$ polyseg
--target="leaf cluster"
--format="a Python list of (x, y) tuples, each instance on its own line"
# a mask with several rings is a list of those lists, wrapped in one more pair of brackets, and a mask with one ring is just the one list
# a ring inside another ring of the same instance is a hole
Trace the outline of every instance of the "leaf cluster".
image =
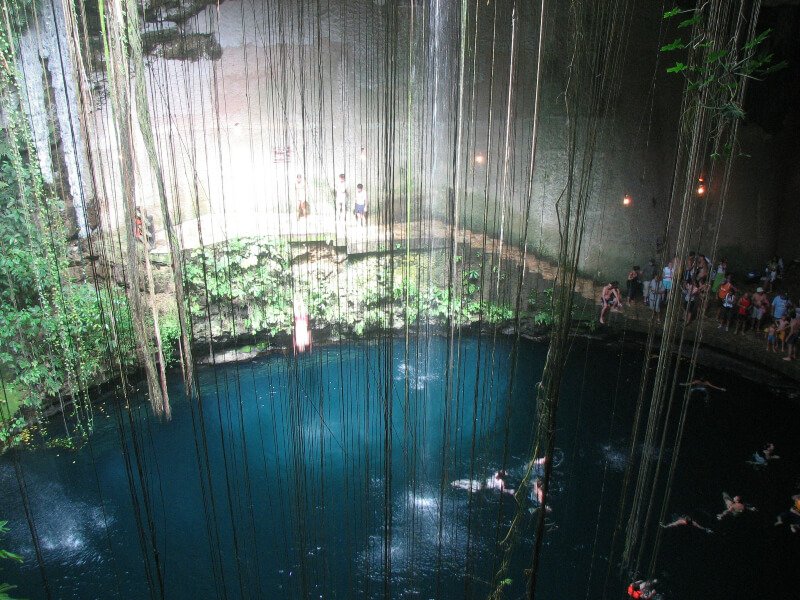
[[(679, 74), (687, 80), (687, 92), (703, 93), (704, 107), (712, 111), (718, 121), (716, 134), (729, 122), (744, 119), (745, 113), (740, 101), (741, 87), (747, 79), (761, 80), (770, 74), (785, 67), (786, 61), (775, 62), (774, 54), (763, 48), (772, 30), (768, 29), (743, 42), (734, 36), (714, 38), (710, 32), (715, 28), (710, 25), (705, 5), (699, 8), (683, 10), (675, 7), (663, 14), (664, 19), (677, 23), (677, 31), (691, 31), (688, 35), (681, 35), (659, 49), (664, 53), (683, 53), (685, 58), (677, 59), (666, 69), (667, 73)], [(731, 149), (723, 149), (721, 153), (728, 153)], [(720, 156), (720, 151), (715, 151), (716, 156)]]

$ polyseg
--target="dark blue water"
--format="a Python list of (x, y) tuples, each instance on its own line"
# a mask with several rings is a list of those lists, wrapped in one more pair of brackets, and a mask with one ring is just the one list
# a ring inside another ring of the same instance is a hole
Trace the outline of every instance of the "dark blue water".
[[(162, 579), (166, 598), (441, 598), (486, 597), (499, 562), (498, 540), (505, 536), (516, 508), (512, 499), (491, 490), (472, 495), (449, 486), (455, 479), (485, 479), (505, 465), (513, 483), (520, 477), (531, 437), (535, 390), (547, 348), (523, 342), (511, 394), (511, 344), (506, 340), (467, 338), (448, 350), (447, 340), (432, 338), (418, 344), (382, 340), (318, 349), (298, 360), (280, 357), (201, 370), (202, 402), (189, 406), (177, 377), (172, 383), (173, 420), (167, 424), (153, 420), (141, 400), (132, 400), (131, 420), (113, 395), (98, 404), (92, 441), (75, 452), (56, 448), (14, 451), (0, 458), (0, 518), (11, 521), (2, 545), (25, 556), (23, 567), (3, 564), (0, 580), (18, 584), (17, 597), (47, 597), (19, 490), (21, 476), (44, 562), (44, 574), (53, 598), (148, 598)], [(717, 530), (713, 536), (683, 529), (666, 531), (659, 563), (660, 579), (672, 598), (740, 598), (785, 597), (796, 571), (800, 538), (772, 525), (776, 514), (787, 509), (799, 474), (796, 406), (753, 384), (709, 373), (730, 390), (691, 407), (670, 506)], [(640, 374), (639, 351), (574, 343), (559, 409), (558, 452), (540, 583), (541, 598), (601, 598), (606, 583), (613, 599), (626, 584), (614, 565), (607, 583), (609, 546), (615, 522)], [(509, 562), (507, 598), (521, 597), (532, 544), (530, 502), (526, 502)], [(741, 495), (760, 510), (724, 524), (715, 521), (723, 491)], [(747, 456), (769, 440), (784, 458), (760, 472), (744, 465)]]

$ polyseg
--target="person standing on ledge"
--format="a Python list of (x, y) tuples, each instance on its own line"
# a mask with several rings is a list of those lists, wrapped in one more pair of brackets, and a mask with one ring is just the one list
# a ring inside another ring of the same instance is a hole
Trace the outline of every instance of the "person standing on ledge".
[(626, 283), (626, 293), (628, 306), (631, 306), (634, 302), (639, 293), (640, 280), (641, 276), (641, 270), (638, 265), (634, 265), (628, 275)]
[(655, 278), (657, 270), (656, 266), (655, 259), (651, 258), (648, 263), (641, 272), (643, 291), (643, 301), (645, 305), (650, 305), (650, 294), (649, 294), (651, 282)]
[(611, 309), (620, 310), (622, 305), (618, 281), (613, 281), (604, 287), (601, 293), (601, 303), (602, 307), (599, 320), (600, 324), (605, 324), (605, 316)]
[(310, 208), (306, 195), (306, 184), (302, 174), (296, 174), (295, 192), (297, 207), (297, 214), (298, 222), (301, 218), (309, 216)]
[(348, 190), (345, 175), (344, 173), (338, 175), (338, 179), (335, 186), (336, 211), (339, 218), (345, 218), (346, 213)]
[(356, 220), (362, 225), (366, 225), (367, 199), (367, 194), (362, 183), (358, 183), (355, 196), (354, 212)]
[(674, 261), (669, 261), (666, 266), (663, 267), (662, 274), (662, 281), (664, 289), (665, 289), (664, 302), (666, 302), (671, 290), (672, 286), (673, 279), (674, 273)]
[(787, 355), (782, 360), (789, 361), (796, 359), (796, 345), (798, 334), (800, 331), (800, 316), (795, 316), (790, 322), (786, 339)]

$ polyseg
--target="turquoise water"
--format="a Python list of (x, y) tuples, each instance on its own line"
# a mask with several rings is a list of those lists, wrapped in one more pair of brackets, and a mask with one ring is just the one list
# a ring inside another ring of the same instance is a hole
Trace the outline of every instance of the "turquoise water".
[[(11, 452), (0, 458), (0, 517), (11, 522), (3, 546), (26, 557), (22, 568), (5, 563), (0, 578), (17, 585), (17, 597), (47, 598), (18, 485), (23, 480), (44, 563), (43, 570), (52, 598), (159, 598), (159, 578), (166, 598), (486, 598), (498, 562), (497, 541), (504, 536), (515, 510), (512, 498), (491, 490), (471, 495), (450, 485), (452, 479), (485, 479), (504, 465), (517, 483), (530, 443), (534, 391), (547, 348), (523, 341), (511, 392), (511, 345), (509, 340), (471, 337), (449, 347), (446, 340), (432, 337), (417, 344), (386, 340), (330, 346), (299, 358), (274, 357), (249, 363), (205, 368), (200, 372), (201, 404), (189, 406), (177, 376), (171, 381), (173, 420), (165, 424), (148, 417), (147, 406), (134, 400), (130, 420), (112, 395), (98, 402), (96, 430), (89, 444), (74, 452), (54, 448)], [(729, 392), (692, 405), (671, 506), (718, 530), (711, 536), (687, 530), (668, 531), (664, 538), (659, 573), (670, 598), (691, 598), (702, 585), (704, 598), (758, 598), (767, 590), (781, 591), (797, 563), (800, 540), (771, 525), (776, 514), (786, 509), (798, 474), (797, 407), (749, 383), (709, 375), (729, 386)], [(640, 371), (638, 351), (574, 342), (559, 411), (558, 452), (540, 583), (541, 598), (602, 598)], [(530, 561), (531, 518), (525, 504), (517, 548), (510, 556), (508, 599), (524, 594), (522, 571)], [(734, 522), (717, 523), (721, 491), (742, 495), (761, 509)], [(760, 473), (744, 465), (748, 454), (771, 440), (784, 458)], [(625, 583), (613, 567), (607, 597), (617, 598)]]

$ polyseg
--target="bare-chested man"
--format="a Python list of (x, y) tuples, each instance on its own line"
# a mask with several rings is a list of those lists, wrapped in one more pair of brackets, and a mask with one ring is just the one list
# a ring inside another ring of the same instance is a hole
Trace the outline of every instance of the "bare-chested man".
[(619, 288), (619, 284), (617, 281), (613, 281), (604, 287), (601, 293), (601, 305), (602, 305), (599, 322), (605, 325), (605, 317), (610, 309), (620, 310), (622, 305), (621, 300), (621, 294)]
[(741, 515), (745, 510), (754, 511), (758, 510), (754, 507), (743, 503), (740, 496), (730, 497), (727, 493), (723, 492), (722, 497), (726, 506), (725, 510), (717, 515), (717, 519), (721, 520), (727, 516), (731, 516), (735, 517)]

